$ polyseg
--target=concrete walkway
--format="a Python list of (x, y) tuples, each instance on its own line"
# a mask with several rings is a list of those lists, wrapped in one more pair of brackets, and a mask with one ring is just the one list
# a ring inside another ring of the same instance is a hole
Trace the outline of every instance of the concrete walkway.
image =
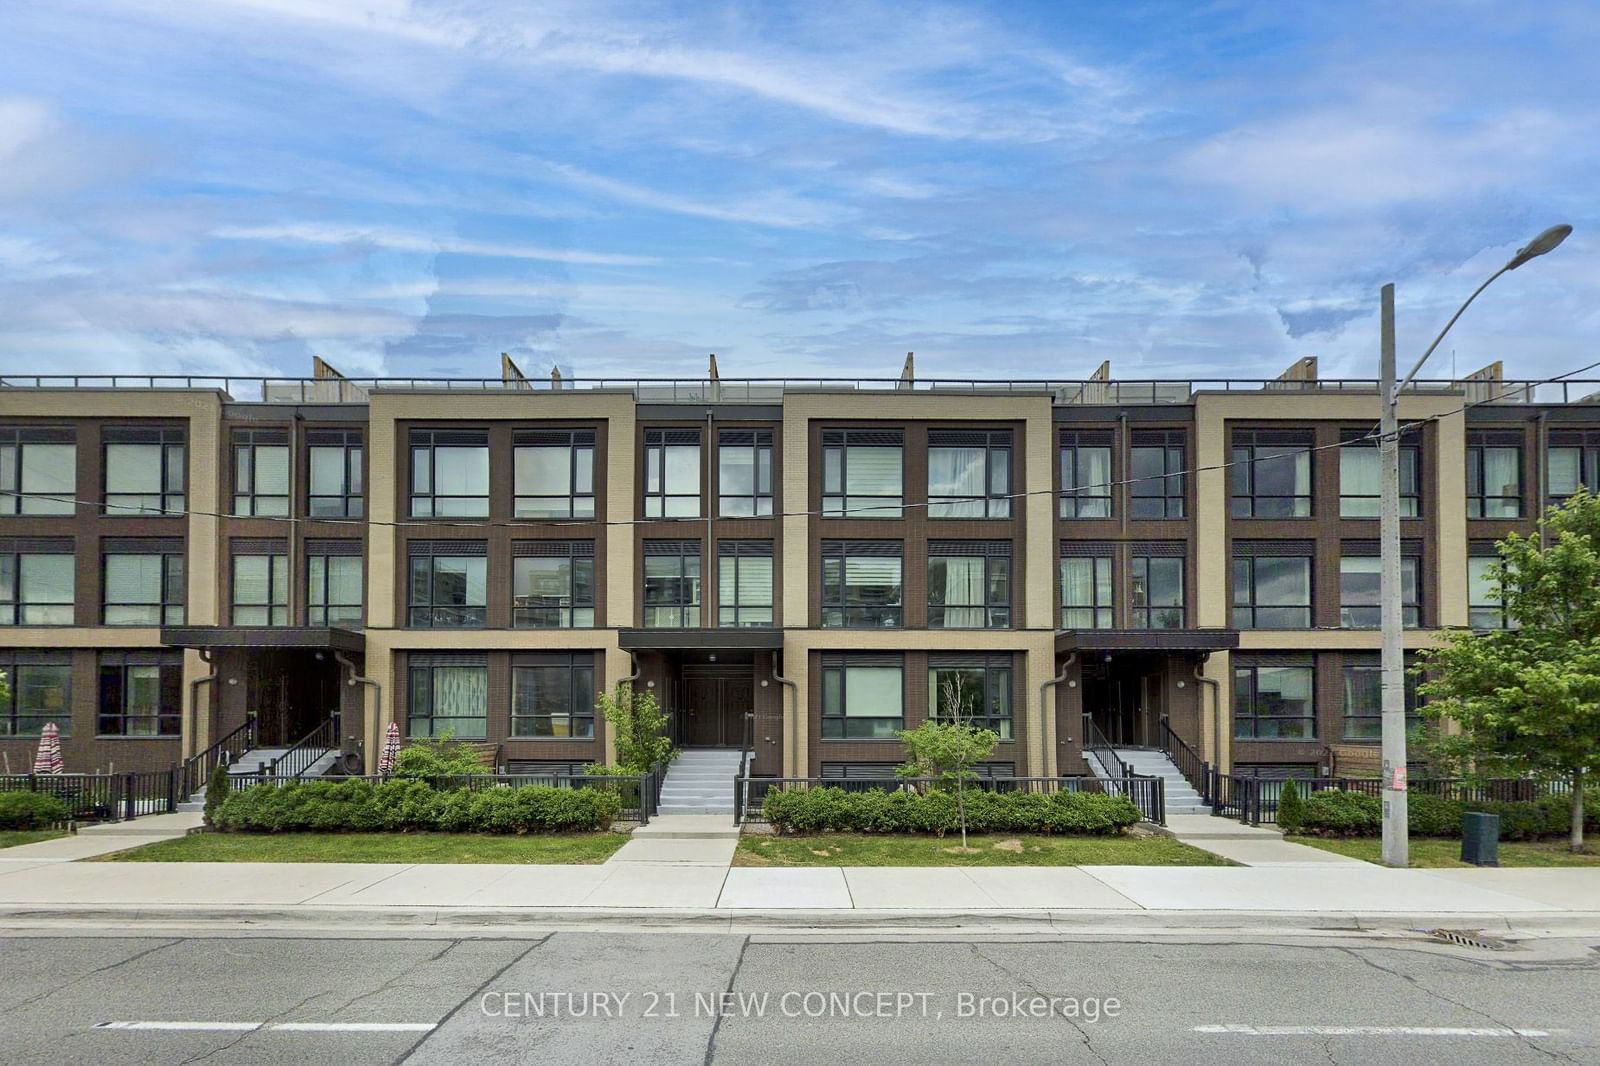
[(1249, 867), (1310, 866), (1368, 866), (1360, 860), (1316, 848), (1285, 841), (1278, 830), (1245, 825), (1235, 820), (1207, 815), (1169, 815), (1166, 828), (1179, 841)]
[(115, 852), (185, 835), (203, 824), (203, 814), (199, 812), (180, 812), (171, 814), (144, 816), (129, 822), (115, 822), (82, 826), (76, 834), (0, 850), (0, 863), (21, 863), (70, 862)]

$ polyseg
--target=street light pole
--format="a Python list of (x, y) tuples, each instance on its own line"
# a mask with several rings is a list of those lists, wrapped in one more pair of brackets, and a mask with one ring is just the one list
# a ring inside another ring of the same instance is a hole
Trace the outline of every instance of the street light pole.
[(1407, 749), (1403, 645), (1399, 487), (1398, 407), (1400, 396), (1463, 313), (1486, 288), (1500, 276), (1555, 248), (1572, 232), (1572, 226), (1563, 224), (1548, 228), (1523, 247), (1508, 262), (1479, 286), (1454, 314), (1402, 381), (1396, 382), (1394, 287), (1391, 283), (1382, 288), (1380, 330), (1380, 397), (1382, 404), (1380, 431), (1381, 499), (1380, 522), (1380, 620), (1382, 634), (1381, 671), (1382, 861), (1388, 867), (1408, 866), (1408, 834)]

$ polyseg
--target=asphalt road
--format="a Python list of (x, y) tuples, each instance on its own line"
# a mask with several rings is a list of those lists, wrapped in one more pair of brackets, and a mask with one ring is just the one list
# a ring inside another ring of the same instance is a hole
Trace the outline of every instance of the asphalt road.
[(473, 1064), (491, 1062), (674, 1064), (745, 1063), (990, 1063), (1432, 1063), (1600, 1062), (1600, 942), (1547, 941), (1499, 952), (1362, 939), (1211, 942), (1179, 936), (1141, 939), (950, 939), (574, 931), (523, 937), (277, 934), (126, 936), (16, 932), (0, 936), (0, 1064), (195, 1063)]

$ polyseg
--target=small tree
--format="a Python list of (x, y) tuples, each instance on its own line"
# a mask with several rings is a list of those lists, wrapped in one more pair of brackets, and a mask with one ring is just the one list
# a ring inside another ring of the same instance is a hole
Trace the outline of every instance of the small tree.
[(1586, 773), (1600, 771), (1600, 499), (1582, 491), (1548, 511), (1541, 532), (1527, 538), (1514, 534), (1498, 544), (1500, 560), (1489, 568), (1489, 579), (1499, 595), (1509, 628), (1480, 633), (1450, 633), (1442, 646), (1420, 655), (1426, 679), (1418, 690), (1428, 701), (1421, 709), (1428, 717), (1454, 719), (1464, 728), (1460, 736), (1438, 735), (1432, 753), (1442, 761), (1471, 766), (1475, 772), (1567, 778), (1571, 783), (1570, 848), (1583, 849), (1583, 797)]
[(1296, 832), (1302, 826), (1304, 806), (1296, 783), (1291, 779), (1283, 781), (1279, 795), (1277, 809), (1277, 824), (1283, 832)]
[(231, 781), (227, 764), (219, 761), (212, 772), (206, 788), (203, 811), (203, 821), (206, 826), (215, 827), (217, 813), (231, 790)]
[(954, 784), (963, 849), (967, 848), (967, 825), (964, 802), (964, 783), (979, 776), (971, 767), (984, 761), (993, 751), (999, 740), (998, 734), (991, 730), (970, 725), (966, 720), (972, 708), (970, 704), (981, 698), (981, 693), (969, 693), (964, 673), (950, 670), (939, 689), (939, 718), (927, 720), (915, 730), (899, 730), (896, 734), (907, 746), (907, 762), (896, 770), (901, 777), (933, 777), (941, 784)]
[(630, 682), (618, 683), (614, 692), (601, 694), (596, 704), (616, 739), (616, 765), (627, 774), (644, 774), (659, 762), (671, 761), (675, 754), (672, 742), (667, 733), (667, 718), (654, 694), (649, 691), (637, 693)]
[(392, 774), (395, 778), (425, 780), (487, 774), (491, 770), (484, 765), (478, 752), (469, 746), (455, 740), (452, 732), (448, 730), (439, 737), (414, 739), (398, 753)]

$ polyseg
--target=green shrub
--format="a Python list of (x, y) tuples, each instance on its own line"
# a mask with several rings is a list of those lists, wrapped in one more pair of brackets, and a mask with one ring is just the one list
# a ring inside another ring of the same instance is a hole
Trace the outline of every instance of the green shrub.
[(1338, 836), (1365, 836), (1381, 832), (1382, 803), (1380, 799), (1360, 792), (1333, 790), (1313, 791), (1303, 802), (1300, 823), (1302, 831), (1319, 835)]
[[(927, 833), (942, 835), (960, 828), (955, 794), (944, 790), (921, 792), (909, 790), (848, 792), (835, 786), (804, 789), (772, 789), (763, 800), (763, 814), (778, 833), (850, 831), (869, 833)], [(1126, 797), (1063, 791), (1049, 794), (974, 790), (967, 791), (965, 802), (968, 831), (975, 833), (1015, 832), (1057, 834), (1113, 835), (1139, 822), (1139, 809)]]
[(206, 826), (215, 826), (218, 811), (231, 790), (231, 782), (228, 766), (220, 761), (214, 768), (206, 786), (203, 814), (203, 821)]
[(0, 829), (11, 830), (45, 829), (67, 821), (70, 816), (70, 809), (61, 799), (47, 794), (31, 792), (0, 792)]
[(1286, 780), (1281, 786), (1277, 807), (1277, 824), (1285, 832), (1297, 832), (1300, 828), (1303, 816), (1303, 804), (1298, 787), (1293, 780)]
[(399, 751), (392, 773), (393, 777), (424, 780), (489, 774), (490, 768), (485, 766), (476, 750), (454, 740), (453, 735), (447, 732), (436, 739), (418, 738)]
[(1462, 802), (1425, 793), (1411, 792), (1408, 796), (1408, 821), (1410, 835), (1420, 837), (1460, 837), (1462, 829), (1462, 815), (1465, 809)]
[(218, 827), (241, 832), (364, 832), (437, 830), (451, 832), (516, 833), (607, 829), (621, 812), (621, 802), (614, 792), (597, 789), (536, 786), (437, 791), (422, 781), (398, 779), (375, 784), (359, 780), (278, 785), (264, 784), (230, 794), (218, 813)]

